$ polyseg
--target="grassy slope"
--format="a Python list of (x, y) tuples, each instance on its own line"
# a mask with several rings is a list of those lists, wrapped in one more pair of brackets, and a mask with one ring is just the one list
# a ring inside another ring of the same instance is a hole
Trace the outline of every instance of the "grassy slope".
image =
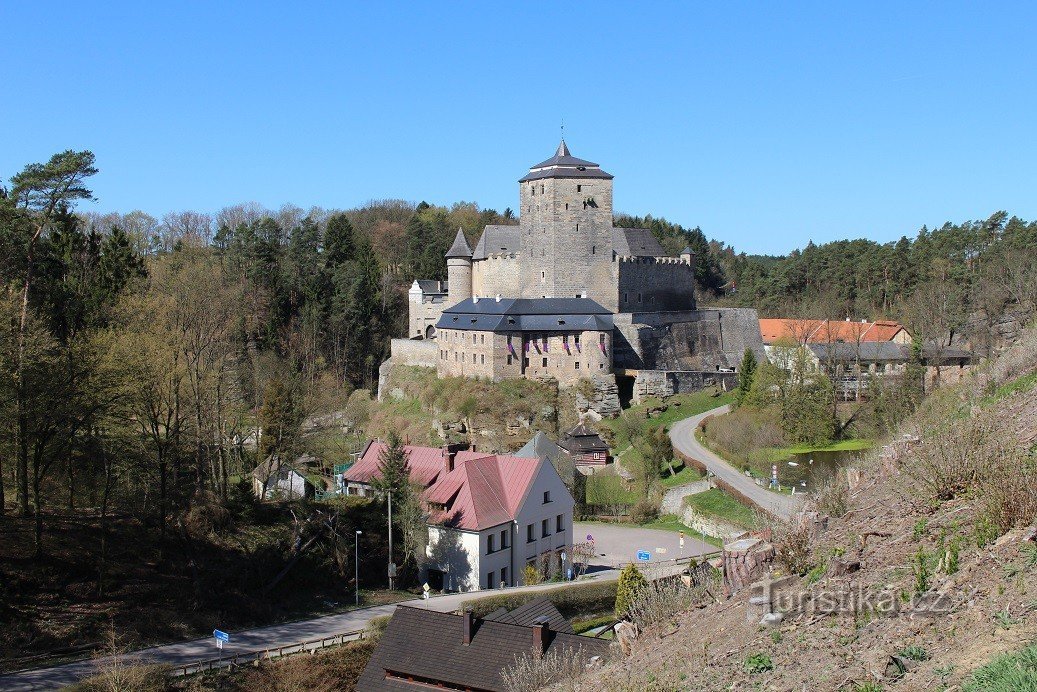
[(704, 514), (747, 528), (754, 528), (757, 523), (754, 513), (749, 507), (733, 498), (722, 490), (715, 488), (704, 492), (688, 496), (684, 500), (685, 504)]

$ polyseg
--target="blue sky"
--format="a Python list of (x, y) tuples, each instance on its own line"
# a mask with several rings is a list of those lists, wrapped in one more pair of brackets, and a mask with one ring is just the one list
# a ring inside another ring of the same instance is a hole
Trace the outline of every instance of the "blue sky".
[(949, 220), (984, 218), (999, 208), (1031, 220), (1037, 216), (1037, 90), (1033, 3), (822, 3), (779, 6), (775, 3), (430, 3), (424, 4), (270, 3), (8, 3), (0, 23), (0, 54), (5, 76), (0, 103), (0, 178), (67, 148), (94, 150), (101, 172), (93, 181), (96, 211), (142, 209), (154, 215), (185, 209), (209, 212), (240, 202), (345, 208), (373, 199), (400, 198), (444, 204), (465, 199), (491, 208), (517, 207), (517, 178), (555, 150), (562, 119), (572, 154), (598, 162), (615, 176), (615, 210), (661, 215), (749, 252), (784, 252), (807, 243), (857, 236), (886, 241)]

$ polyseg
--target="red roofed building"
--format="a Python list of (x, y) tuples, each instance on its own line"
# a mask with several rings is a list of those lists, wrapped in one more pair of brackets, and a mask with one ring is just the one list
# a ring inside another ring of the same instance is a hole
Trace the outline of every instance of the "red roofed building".
[(876, 322), (841, 320), (777, 319), (759, 319), (761, 334), (764, 344), (769, 347), (780, 341), (786, 341), (795, 344), (891, 342), (902, 344), (912, 344), (912, 337), (903, 325), (892, 321), (880, 321)]
[[(489, 454), (449, 447), (437, 448), (406, 446), (411, 479), (424, 487), (422, 497), (428, 509), (429, 539), (424, 577), (433, 589), (466, 591), (522, 584), (522, 571), (530, 562), (547, 571), (564, 569), (561, 556), (572, 544), (573, 498), (549, 459)], [(379, 442), (368, 442), (357, 463), (345, 473), (348, 494), (371, 496), (374, 492), (371, 481), (380, 475), (379, 456), (387, 445)]]

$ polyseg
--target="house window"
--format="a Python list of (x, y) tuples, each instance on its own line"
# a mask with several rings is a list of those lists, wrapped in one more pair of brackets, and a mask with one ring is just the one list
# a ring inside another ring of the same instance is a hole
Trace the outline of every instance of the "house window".
[(548, 365), (548, 360), (545, 356), (542, 360), (542, 366), (546, 368)]
[(531, 543), (535, 541), (534, 524), (527, 524), (527, 543)]
[(541, 526), (542, 532), (542, 537), (547, 537), (550, 535), (549, 528), (549, 520), (544, 519)]
[(487, 581), (486, 579), (488, 589), (494, 589), (494, 581), (495, 573), (491, 571), (491, 572), (487, 573)]
[(544, 491), (543, 496), (543, 503), (546, 504), (551, 502), (551, 500), (550, 491)]
[(494, 542), (495, 544), (495, 536), (491, 533), (487, 538), (487, 553), (493, 553), (495, 550)]
[(501, 549), (505, 549), (509, 547), (508, 534), (509, 536), (508, 530), (502, 530), (500, 533), (500, 543)]
[(562, 532), (564, 529), (563, 519), (563, 515), (556, 515), (556, 532)]
[(507, 586), (507, 567), (502, 567), (500, 570), (500, 582), (502, 586)]

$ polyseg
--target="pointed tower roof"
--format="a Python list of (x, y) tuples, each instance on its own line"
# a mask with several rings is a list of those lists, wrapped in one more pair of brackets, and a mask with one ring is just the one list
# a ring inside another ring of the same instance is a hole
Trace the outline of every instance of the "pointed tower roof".
[(459, 227), (454, 241), (452, 245), (445, 255), (446, 258), (472, 258), (473, 252), (461, 228)]
[(601, 170), (598, 164), (572, 156), (563, 138), (557, 148), (554, 156), (531, 167), (528, 175), (518, 181), (523, 182), (537, 179), (558, 177), (565, 178), (598, 178), (611, 179), (613, 176)]

